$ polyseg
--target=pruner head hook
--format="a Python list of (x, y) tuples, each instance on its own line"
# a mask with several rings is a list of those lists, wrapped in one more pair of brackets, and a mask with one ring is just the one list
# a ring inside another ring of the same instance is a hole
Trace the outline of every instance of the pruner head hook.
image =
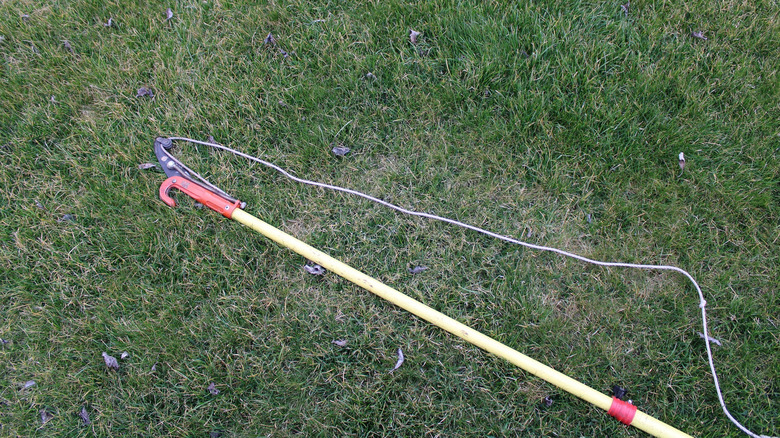
[(169, 191), (174, 187), (205, 206), (231, 219), (234, 211), (243, 204), (238, 200), (234, 201), (227, 199), (205, 187), (183, 176), (171, 176), (163, 182), (160, 187), (159, 194), (161, 200), (171, 207), (175, 207), (177, 202), (169, 195)]

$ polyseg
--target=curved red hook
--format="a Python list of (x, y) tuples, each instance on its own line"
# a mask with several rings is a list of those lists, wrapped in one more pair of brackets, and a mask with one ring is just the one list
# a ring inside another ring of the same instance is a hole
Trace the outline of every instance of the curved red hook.
[(165, 180), (160, 187), (159, 191), (159, 195), (162, 201), (172, 207), (176, 207), (176, 202), (168, 193), (170, 189), (175, 188), (185, 193), (196, 201), (221, 214), (228, 218), (232, 218), (233, 211), (240, 206), (240, 201), (232, 202), (189, 179), (182, 176), (172, 176)]

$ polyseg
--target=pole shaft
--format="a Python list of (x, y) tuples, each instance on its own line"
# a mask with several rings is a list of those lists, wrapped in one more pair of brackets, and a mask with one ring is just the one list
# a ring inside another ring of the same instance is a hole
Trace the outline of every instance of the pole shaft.
[[(288, 248), (311, 261), (388, 301), (492, 354), (505, 359), (526, 371), (606, 411), (610, 409), (612, 398), (509, 347), (469, 327), (398, 291), (268, 224), (237, 207), (233, 213), (232, 218), (283, 246)], [(631, 425), (657, 437), (690, 437), (690, 436), (638, 410)]]

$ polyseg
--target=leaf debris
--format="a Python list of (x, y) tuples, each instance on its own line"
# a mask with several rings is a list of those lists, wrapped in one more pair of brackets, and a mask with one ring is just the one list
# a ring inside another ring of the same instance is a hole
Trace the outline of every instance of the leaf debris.
[(418, 265), (420, 266), (415, 266), (411, 268), (408, 268), (408, 272), (414, 275), (414, 274), (418, 274), (423, 272), (429, 269), (428, 267), (423, 265)]
[(130, 355), (127, 351), (121, 353), (120, 358), (121, 359), (123, 360), (128, 358)]
[(719, 346), (722, 346), (722, 343), (717, 339), (710, 336), (707, 336), (700, 332), (697, 332), (700, 338), (701, 337), (703, 339), (707, 339), (711, 342)]
[(106, 23), (103, 23), (103, 26), (106, 27), (112, 27), (113, 23), (111, 16)]
[(340, 145), (332, 148), (332, 153), (337, 156), (342, 157), (346, 155), (350, 152), (351, 149), (342, 145)]
[(418, 38), (422, 35), (421, 32), (416, 31), (412, 29), (411, 28), (409, 38), (411, 43), (416, 45), (417, 43), (418, 45)]
[(404, 355), (401, 348), (398, 348), (397, 353), (397, 357), (398, 357), (397, 361), (395, 365), (388, 373), (392, 373), (399, 368), (403, 364), (405, 360)]
[(621, 4), (621, 10), (624, 12), (625, 16), (628, 16), (630, 4), (630, 0), (625, 4)]
[(309, 274), (314, 275), (320, 276), (325, 274), (326, 270), (324, 268), (317, 264), (312, 264), (314, 265), (305, 264), (304, 268)]
[(118, 370), (119, 370), (119, 364), (116, 358), (107, 354), (108, 353), (104, 352), (103, 351), (102, 356), (106, 365), (109, 369)]
[(347, 345), (347, 341), (342, 339), (340, 340), (333, 340), (332, 343), (340, 347), (344, 347)]
[(82, 407), (79, 413), (79, 417), (80, 417), (82, 421), (84, 426), (87, 426), (91, 424), (89, 414), (85, 406), (82, 406)]
[(40, 413), (41, 423), (45, 424), (49, 421), (54, 418), (54, 415), (46, 410), (47, 409), (41, 409), (39, 413)]
[(679, 168), (680, 166), (681, 171), (684, 171), (685, 165), (686, 159), (685, 161), (684, 153), (682, 152), (680, 152), (678, 158)]
[(277, 41), (276, 39), (270, 31), (269, 33), (264, 40), (264, 44), (266, 45), (270, 45), (272, 47), (276, 47), (283, 56), (284, 58), (288, 58), (289, 57), (289, 53), (279, 46)]
[(142, 163), (138, 165), (138, 167), (140, 170), (144, 170), (153, 169), (157, 167), (157, 165), (153, 163), (147, 163), (149, 162), (145, 163)]
[(58, 222), (61, 223), (66, 222), (70, 222), (75, 220), (75, 216), (71, 214), (65, 214), (60, 218), (59, 217)]
[(207, 389), (213, 395), (218, 395), (220, 392), (216, 387), (215, 383), (211, 382)]
[(29, 380), (23, 384), (22, 389), (27, 389), (31, 387), (36, 385), (36, 382), (33, 380)]
[(144, 87), (140, 87), (137, 91), (136, 97), (143, 97), (147, 96), (150, 97), (154, 97), (154, 94), (152, 90), (148, 88)]
[(708, 39), (705, 35), (704, 37), (703, 31), (694, 31), (690, 34), (694, 37), (703, 40), (708, 40)]
[(173, 12), (171, 8), (167, 8), (166, 13), (166, 22), (170, 21), (173, 17), (174, 16)]

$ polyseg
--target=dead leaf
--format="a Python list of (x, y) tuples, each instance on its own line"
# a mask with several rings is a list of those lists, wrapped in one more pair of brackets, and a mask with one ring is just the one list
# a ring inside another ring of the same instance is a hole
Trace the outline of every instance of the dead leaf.
[(375, 80), (376, 78), (376, 76), (371, 72), (369, 72), (365, 75), (366, 79)]
[(118, 362), (116, 358), (109, 355), (105, 352), (104, 353), (103, 351), (102, 356), (106, 365), (109, 369), (118, 370), (119, 370), (119, 366)]
[(157, 363), (154, 363), (156, 364), (152, 364), (154, 365), (152, 366), (150, 371), (152, 372), (156, 371), (156, 367)]
[(50, 98), (50, 102), (54, 104), (57, 104), (57, 102), (54, 95), (53, 94)]
[(412, 268), (408, 268), (409, 273), (413, 274), (418, 274), (423, 272), (430, 268), (426, 267), (428, 266), (421, 265), (419, 266), (415, 266)]
[(221, 392), (216, 388), (215, 383), (212, 382), (207, 388), (209, 392), (213, 395), (217, 395)]
[(137, 90), (137, 94), (136, 97), (143, 97), (147, 96), (150, 97), (154, 97), (154, 94), (152, 90), (145, 87), (142, 87)]
[(390, 370), (390, 374), (391, 373), (398, 369), (403, 364), (405, 359), (401, 348), (398, 348), (397, 353), (398, 359), (394, 367)]
[(44, 409), (42, 409), (41, 411), (40, 409), (41, 424), (45, 424), (49, 421), (54, 418), (53, 414)]
[(690, 34), (694, 37), (703, 40), (708, 40), (708, 39), (705, 35), (704, 37), (703, 31), (695, 31)]
[(347, 341), (345, 340), (333, 340), (332, 343), (340, 347), (344, 347), (347, 345)]
[(552, 397), (548, 395), (549, 396), (545, 396), (542, 401), (542, 405), (546, 407), (551, 407), (553, 403), (553, 401)]
[(722, 346), (722, 343), (717, 339), (710, 336), (706, 336), (702, 333), (701, 332), (697, 332), (699, 336), (703, 339), (707, 339), (711, 342), (719, 346)]
[(680, 152), (678, 158), (679, 166), (681, 169), (681, 171), (684, 171), (685, 165), (685, 160), (684, 153), (682, 152)]
[(173, 17), (173, 12), (171, 8), (167, 8), (166, 13), (166, 22), (170, 21)]
[(411, 44), (417, 44), (418, 42), (418, 38), (421, 34), (422, 33), (414, 30), (410, 30), (410, 36), (409, 36)]
[(207, 141), (208, 142), (214, 144), (216, 144), (216, 142), (215, 138), (211, 135), (209, 135)]
[(120, 359), (124, 360), (128, 358), (130, 355), (129, 353), (125, 351), (126, 352), (122, 352), (120, 356)]
[(265, 39), (264, 40), (264, 44), (269, 45), (275, 46), (277, 44), (276, 40), (272, 34), (272, 33), (269, 32), (269, 33)]
[(79, 417), (80, 417), (82, 421), (84, 426), (87, 426), (91, 424), (89, 414), (85, 406), (82, 406), (82, 407), (79, 413)]
[(29, 380), (23, 384), (22, 389), (27, 389), (31, 387), (36, 385), (36, 382), (33, 380)]
[(311, 265), (305, 264), (304, 268), (309, 274), (314, 275), (324, 275), (326, 271), (324, 268), (317, 264)]
[(64, 40), (63, 42), (63, 46), (68, 52), (73, 53), (73, 49), (71, 45), (68, 40)]
[(113, 22), (111, 16), (106, 23), (103, 23), (103, 26), (108, 27), (112, 27)]
[(75, 216), (71, 214), (66, 214), (59, 218), (58, 221), (59, 223), (75, 221)]
[(337, 156), (343, 157), (344, 156), (350, 152), (350, 148), (346, 147), (342, 145), (338, 145), (340, 146), (337, 146), (332, 149), (332, 153)]
[(40, 201), (36, 200), (35, 199), (35, 203), (36, 207), (42, 210), (45, 210), (45, 208), (43, 204)]
[(30, 16), (27, 14), (23, 14), (21, 17), (22, 21), (26, 22), (29, 21)]
[(156, 164), (146, 162), (148, 163), (142, 163), (138, 165), (138, 167), (140, 170), (144, 170), (153, 169), (157, 167)]
[(281, 54), (282, 54), (284, 58), (288, 58), (289, 56), (288, 52), (287, 52), (283, 49), (280, 46), (279, 50)]

